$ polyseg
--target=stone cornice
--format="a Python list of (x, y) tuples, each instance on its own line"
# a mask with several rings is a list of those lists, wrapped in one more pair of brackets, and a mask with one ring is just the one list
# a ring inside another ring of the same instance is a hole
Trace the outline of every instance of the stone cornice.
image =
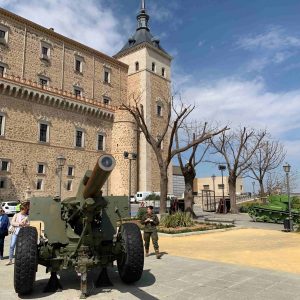
[(101, 104), (94, 100), (88, 99), (84, 97), (77, 97), (72, 93), (47, 86), (43, 86), (35, 82), (10, 75), (3, 74), (5, 75), (0, 78), (0, 94), (16, 97), (21, 99), (55, 107), (61, 109), (77, 112), (77, 113), (89, 115), (93, 117), (109, 121), (113, 121), (116, 108), (115, 106)]
[(121, 58), (127, 55), (143, 48), (149, 48), (155, 51), (164, 57), (170, 60), (170, 61), (173, 60), (173, 57), (169, 55), (157, 48), (146, 42), (139, 44), (122, 52), (119, 54), (114, 55), (113, 57), (117, 59)]
[(31, 21), (15, 14), (0, 7), (0, 16), (2, 13), (2, 15), (12, 19), (18, 22), (42, 32), (47, 35), (52, 37), (60, 41), (65, 42), (76, 47), (84, 50), (85, 51), (90, 52), (96, 56), (100, 57), (105, 60), (110, 62), (111, 63), (123, 68), (127, 70), (128, 69), (128, 65), (115, 59), (115, 58), (105, 54), (97, 50), (82, 44), (78, 42), (53, 31)]

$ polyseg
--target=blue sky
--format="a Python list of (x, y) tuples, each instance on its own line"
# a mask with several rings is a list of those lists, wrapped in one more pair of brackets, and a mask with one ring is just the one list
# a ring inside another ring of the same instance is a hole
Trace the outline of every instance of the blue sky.
[[(147, 0), (146, 4), (150, 15), (150, 24), (152, 33), (160, 38), (162, 46), (174, 57), (173, 66), (173, 80), (176, 90), (180, 90), (185, 100), (196, 104), (197, 108), (192, 117), (200, 121), (217, 122), (221, 124), (229, 124), (232, 128), (241, 125), (246, 125), (255, 128), (269, 130), (274, 138), (282, 140), (288, 152), (287, 159), (294, 170), (298, 170), (300, 161), (299, 155), (300, 141), (300, 24), (299, 19), (300, 1), (296, 0), (172, 0)], [(119, 50), (134, 31), (136, 26), (135, 17), (140, 4), (138, 0), (88, 0), (84, 1), (72, 0), (0, 0), (0, 6), (47, 27), (54, 27), (56, 31), (111, 55)], [(213, 166), (199, 166), (198, 176), (209, 176), (217, 171)]]

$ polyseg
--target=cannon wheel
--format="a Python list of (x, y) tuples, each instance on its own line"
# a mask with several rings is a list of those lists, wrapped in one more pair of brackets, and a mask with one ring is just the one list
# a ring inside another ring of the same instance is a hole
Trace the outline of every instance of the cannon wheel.
[(126, 223), (121, 225), (120, 231), (120, 235), (122, 246), (122, 253), (117, 260), (119, 274), (123, 282), (128, 283), (132, 283), (138, 281), (141, 277), (143, 272), (144, 262), (144, 256), (143, 243), (141, 233), (139, 228), (136, 224), (132, 223)]
[(23, 295), (28, 294), (32, 291), (36, 276), (37, 266), (38, 261), (37, 260), (38, 251), (37, 246), (37, 240), (38, 236), (36, 228), (32, 227), (25, 227), (21, 228), (18, 234), (16, 245), (15, 261), (14, 272), (14, 285), (16, 293)]

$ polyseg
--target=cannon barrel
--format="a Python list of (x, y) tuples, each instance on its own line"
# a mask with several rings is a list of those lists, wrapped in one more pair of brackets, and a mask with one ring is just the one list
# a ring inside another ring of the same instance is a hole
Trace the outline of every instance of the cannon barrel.
[(99, 193), (101, 189), (107, 180), (111, 172), (114, 168), (116, 163), (114, 157), (108, 154), (105, 154), (100, 156), (93, 170), (91, 175), (86, 184), (83, 193), (84, 199), (91, 198), (99, 196)]

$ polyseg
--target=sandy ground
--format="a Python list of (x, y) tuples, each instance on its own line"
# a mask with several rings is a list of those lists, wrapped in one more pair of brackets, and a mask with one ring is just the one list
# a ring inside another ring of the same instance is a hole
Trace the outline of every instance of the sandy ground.
[(273, 230), (255, 229), (238, 229), (224, 232), (173, 238), (165, 237), (159, 237), (160, 251), (164, 251), (171, 255), (197, 259), (228, 263), (274, 270), (300, 274), (300, 265), (299, 261), (300, 255), (300, 234), (294, 233), (287, 233)]

